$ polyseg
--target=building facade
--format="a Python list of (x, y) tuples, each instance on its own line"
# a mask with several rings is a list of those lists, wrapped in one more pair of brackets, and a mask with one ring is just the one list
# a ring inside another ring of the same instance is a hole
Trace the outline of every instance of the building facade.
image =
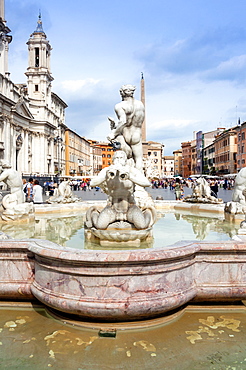
[(237, 137), (237, 154), (236, 158), (237, 166), (237, 172), (241, 170), (240, 169), (246, 166), (246, 122), (240, 124), (236, 127)]
[(181, 143), (182, 155), (182, 177), (187, 178), (192, 174), (191, 169), (191, 142), (189, 141), (187, 142), (185, 142)]
[(66, 163), (66, 167), (65, 176), (90, 176), (92, 173), (92, 169), (90, 163), (90, 142), (72, 130), (66, 127), (65, 136), (65, 149)]
[(98, 141), (94, 140), (88, 140), (90, 143), (90, 160), (92, 171), (91, 175), (94, 176), (95, 176), (101, 171), (102, 167), (102, 148), (97, 145), (98, 143)]
[(237, 173), (237, 128), (235, 127), (224, 131), (219, 135), (215, 138), (214, 142), (215, 148), (215, 170), (217, 175), (232, 174)]
[(143, 152), (144, 166), (145, 166), (148, 173), (148, 177), (153, 177), (162, 178), (163, 176), (163, 162), (162, 164), (163, 158), (163, 144), (157, 142), (151, 141), (147, 141), (142, 143), (143, 145)]
[(204, 148), (203, 151), (203, 173), (209, 175), (214, 175), (216, 174), (215, 165), (215, 144), (214, 142)]
[(163, 177), (174, 177), (175, 172), (174, 169), (174, 156), (163, 156)]
[(180, 149), (173, 151), (174, 161), (174, 176), (182, 176), (182, 150)]
[(45, 176), (50, 175), (65, 174), (65, 115), (66, 103), (51, 90), (51, 84), (53, 80), (50, 69), (50, 57), (51, 47), (42, 26), (41, 16), (39, 16), (36, 29), (31, 35), (27, 43), (28, 47), (28, 67), (26, 73), (28, 83), (16, 84), (10, 79), (10, 74), (7, 70), (8, 60), (8, 45), (11, 40), (4, 16), (4, 0), (1, 1), (0, 26), (1, 31), (0, 44), (0, 158), (6, 160), (23, 175), (28, 175)]
[(96, 145), (97, 147), (101, 149), (102, 157), (102, 168), (104, 168), (109, 166), (112, 164), (113, 154), (114, 156), (114, 151), (112, 147), (109, 143), (103, 142), (98, 142)]

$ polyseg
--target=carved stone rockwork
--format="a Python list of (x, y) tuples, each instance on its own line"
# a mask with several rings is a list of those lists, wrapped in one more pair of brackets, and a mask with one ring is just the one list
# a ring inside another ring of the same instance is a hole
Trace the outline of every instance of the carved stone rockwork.
[(223, 200), (211, 195), (211, 189), (208, 182), (202, 177), (201, 177), (196, 180), (196, 181), (193, 186), (193, 190), (192, 195), (186, 196), (184, 199), (185, 202), (198, 203), (207, 203), (216, 204), (223, 203)]
[(112, 165), (102, 170), (91, 182), (91, 186), (100, 186), (108, 196), (107, 206), (100, 212), (96, 207), (91, 207), (87, 212), (85, 226), (85, 236), (87, 240), (96, 239), (100, 244), (113, 242), (118, 243), (140, 243), (150, 238), (152, 226), (156, 220), (156, 213), (152, 198), (148, 194), (143, 187), (151, 186), (143, 171), (142, 126), (145, 116), (145, 109), (143, 103), (135, 99), (133, 95), (136, 88), (132, 85), (123, 85), (120, 90), (122, 101), (114, 106), (118, 120), (117, 124), (112, 118), (108, 118), (110, 122), (111, 134), (107, 137), (116, 152), (115, 152)]
[(5, 182), (10, 189), (10, 193), (4, 196), (2, 200), (0, 211), (0, 216), (2, 221), (20, 221), (24, 220), (29, 222), (29, 220), (34, 218), (34, 209), (32, 203), (25, 203), (22, 181), (20, 175), (16, 170), (12, 169), (10, 165), (6, 162), (2, 160), (1, 165), (0, 181)]
[(69, 203), (80, 202), (83, 200), (80, 198), (78, 198), (74, 196), (68, 181), (62, 181), (59, 185), (57, 189), (56, 190), (55, 188), (54, 195), (49, 198), (46, 202), (50, 204), (55, 203)]
[(231, 202), (227, 202), (225, 206), (225, 212), (232, 214), (246, 214), (246, 169), (245, 167), (240, 170), (235, 179), (234, 188), (232, 195), (232, 200)]
[(91, 238), (90, 233), (100, 241), (105, 241), (123, 242), (136, 241), (139, 243), (146, 240), (150, 236), (151, 228), (156, 219), (156, 211), (151, 201), (144, 202), (144, 197), (140, 208), (136, 203), (134, 193), (136, 186), (139, 188), (151, 185), (148, 180), (141, 171), (134, 167), (127, 164), (127, 157), (125, 151), (117, 151), (114, 155), (112, 165), (103, 169), (91, 182), (91, 186), (101, 186), (108, 196), (107, 206), (100, 212), (95, 206), (91, 207), (86, 214), (85, 231), (86, 239)]

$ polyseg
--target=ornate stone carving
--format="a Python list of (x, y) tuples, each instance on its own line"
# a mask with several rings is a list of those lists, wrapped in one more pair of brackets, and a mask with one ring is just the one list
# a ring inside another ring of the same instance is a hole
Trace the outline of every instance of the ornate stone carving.
[(19, 173), (15, 170), (11, 168), (10, 164), (4, 161), (1, 161), (1, 168), (0, 181), (5, 182), (10, 189), (10, 194), (5, 195), (2, 200), (2, 209), (1, 216), (2, 220), (7, 221), (15, 221), (20, 219), (34, 217), (33, 208), (33, 203), (24, 203), (24, 194), (23, 189), (22, 180)]
[(236, 177), (235, 181), (234, 188), (232, 195), (232, 201), (227, 203), (225, 206), (225, 212), (233, 214), (246, 214), (246, 169), (244, 166), (239, 172)]
[(112, 131), (108, 138), (114, 148), (123, 150), (126, 154), (128, 159), (134, 159), (135, 166), (138, 170), (142, 171), (143, 167), (142, 159), (143, 155), (142, 146), (141, 130), (145, 115), (145, 110), (144, 106), (142, 102), (135, 99), (133, 96), (136, 87), (132, 85), (123, 85), (120, 90), (122, 101), (115, 105), (115, 111), (118, 119), (118, 123), (116, 125), (115, 120), (109, 117), (110, 125)]
[(46, 202), (51, 204), (54, 203), (72, 203), (81, 201), (82, 199), (75, 197), (74, 196), (68, 181), (62, 181), (59, 185), (57, 189), (55, 189), (54, 194), (54, 195), (50, 197)]
[(16, 139), (16, 148), (19, 149), (22, 147), (23, 143), (23, 139), (21, 135), (22, 134), (19, 134)]
[(96, 178), (92, 179), (91, 186), (101, 186), (104, 191), (109, 196), (107, 205), (100, 213), (96, 207), (92, 207), (87, 211), (85, 227), (90, 229), (93, 234), (100, 239), (114, 240), (119, 242), (133, 240), (137, 239), (137, 234), (139, 234), (139, 239), (141, 240), (149, 235), (152, 226), (156, 219), (156, 213), (153, 206), (145, 207), (142, 211), (136, 204), (134, 197), (135, 186), (144, 187), (151, 185), (143, 173), (136, 168), (127, 164), (127, 157), (125, 151), (117, 151), (114, 155), (112, 165), (103, 169)]
[(223, 200), (215, 197), (211, 195), (211, 189), (209, 184), (203, 177), (199, 177), (193, 185), (193, 194), (184, 198), (184, 201), (188, 202), (197, 203), (215, 203), (215, 204), (219, 203), (223, 203)]

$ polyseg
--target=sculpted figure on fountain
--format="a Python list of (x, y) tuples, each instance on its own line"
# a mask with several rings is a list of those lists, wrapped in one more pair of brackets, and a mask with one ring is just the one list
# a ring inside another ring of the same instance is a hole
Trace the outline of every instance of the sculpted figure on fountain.
[(196, 181), (193, 186), (193, 190), (192, 195), (186, 196), (183, 200), (187, 202), (198, 203), (209, 203), (214, 204), (223, 203), (222, 199), (216, 198), (215, 196), (211, 195), (211, 189), (209, 183), (203, 177), (199, 177)]
[(145, 109), (143, 103), (133, 97), (134, 92), (136, 88), (135, 86), (129, 84), (121, 86), (120, 93), (122, 98), (121, 102), (115, 105), (115, 112), (117, 116), (118, 120), (117, 125), (113, 118), (108, 118), (110, 122), (110, 126), (112, 131), (108, 138), (108, 139), (116, 149), (120, 149), (124, 151), (127, 155), (127, 159), (133, 159), (135, 166), (138, 170), (142, 171), (143, 167), (143, 154), (142, 145), (141, 130), (145, 115)]
[(232, 201), (227, 203), (225, 207), (225, 212), (227, 212), (233, 214), (246, 214), (246, 169), (244, 166), (239, 172), (236, 177), (234, 185), (234, 189), (232, 195)]
[[(120, 93), (122, 98), (122, 102), (115, 104), (115, 112), (119, 121), (116, 123), (113, 118), (108, 118), (110, 122), (111, 132), (108, 138), (112, 145), (115, 152), (112, 165), (102, 170), (97, 177), (93, 178), (91, 182), (91, 186), (100, 186), (108, 196), (107, 206), (100, 212), (96, 207), (91, 207), (87, 212), (85, 226), (96, 237), (102, 240), (109, 241), (120, 241), (146, 240), (150, 233), (151, 228), (156, 219), (156, 212), (151, 198), (144, 188), (151, 185), (143, 172), (143, 160), (142, 139), (141, 135), (145, 112), (144, 106), (142, 102), (137, 100), (133, 97), (136, 87), (130, 84), (121, 86)], [(88, 239), (89, 233), (86, 234)]]
[(22, 180), (20, 175), (17, 170), (12, 169), (10, 164), (5, 161), (1, 161), (0, 166), (0, 181), (4, 182), (8, 186), (10, 190), (10, 194), (5, 195), (2, 200), (2, 209), (1, 216), (2, 220), (6, 221), (11, 220), (17, 220), (21, 218), (30, 216), (31, 214), (33, 215), (33, 203), (25, 203)]
[(58, 188), (55, 189), (54, 194), (54, 195), (49, 198), (46, 202), (51, 204), (56, 203), (71, 203), (83, 201), (81, 200), (83, 199), (75, 197), (73, 193), (70, 184), (69, 186), (69, 181), (63, 181), (59, 184)]
[(151, 207), (142, 210), (135, 204), (134, 193), (135, 185), (142, 187), (150, 186), (150, 183), (143, 173), (136, 168), (127, 164), (127, 157), (125, 151), (117, 151), (114, 155), (112, 165), (103, 169), (96, 178), (92, 179), (91, 186), (101, 186), (102, 188), (109, 197), (107, 206), (100, 212), (94, 206), (87, 212), (86, 219), (86, 226), (104, 230), (108, 228), (110, 224), (117, 222), (125, 222), (131, 224), (135, 229), (139, 230), (146, 229), (152, 226), (155, 220), (155, 210)]

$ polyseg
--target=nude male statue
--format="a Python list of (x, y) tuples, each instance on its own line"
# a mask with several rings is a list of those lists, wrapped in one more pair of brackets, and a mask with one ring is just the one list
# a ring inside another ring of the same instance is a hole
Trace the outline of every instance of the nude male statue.
[(118, 118), (118, 122), (117, 126), (115, 122), (112, 118), (108, 118), (110, 122), (110, 125), (112, 132), (108, 137), (108, 140), (113, 144), (119, 141), (120, 145), (120, 149), (126, 153), (128, 159), (133, 158), (135, 166), (138, 170), (142, 171), (143, 168), (142, 157), (143, 159), (141, 130), (145, 115), (145, 110), (144, 106), (142, 102), (137, 100), (133, 96), (136, 87), (128, 84), (121, 87), (120, 92), (122, 98), (121, 102), (115, 105), (115, 111)]
[(151, 221), (153, 218), (154, 211), (150, 209), (143, 211), (138, 207), (136, 206), (133, 194), (135, 185), (138, 185), (143, 187), (150, 186), (150, 184), (148, 180), (141, 171), (134, 167), (127, 165), (127, 159), (125, 151), (118, 151), (114, 153), (113, 161), (113, 165), (102, 169), (100, 173), (96, 177), (91, 180), (91, 186), (103, 185), (105, 192), (109, 195), (108, 204), (100, 213), (97, 211), (96, 207), (92, 207), (87, 213), (87, 224), (91, 222), (93, 226), (99, 229), (105, 229), (112, 223), (116, 221), (127, 221), (133, 224), (138, 229), (144, 229), (150, 226)]

